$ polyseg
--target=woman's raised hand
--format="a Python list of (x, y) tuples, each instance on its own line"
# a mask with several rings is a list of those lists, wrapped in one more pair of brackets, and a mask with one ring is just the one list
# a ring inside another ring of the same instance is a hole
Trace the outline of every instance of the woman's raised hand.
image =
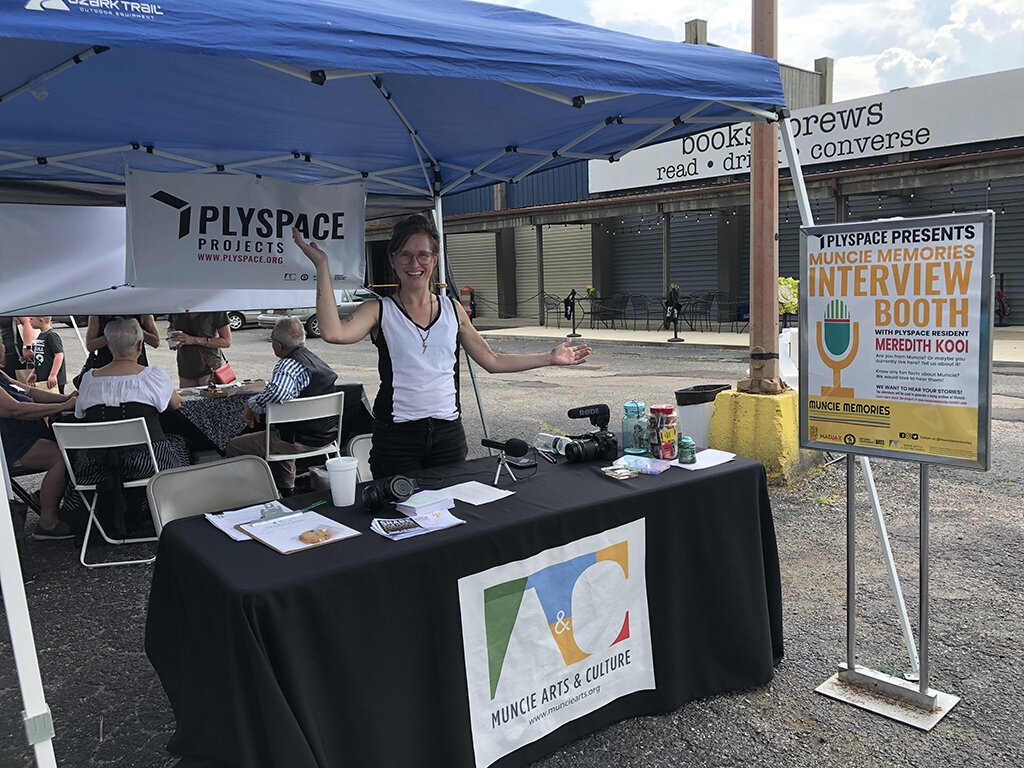
[(550, 354), (551, 365), (577, 365), (585, 362), (592, 349), (586, 344), (573, 345), (569, 339), (552, 350)]
[(323, 250), (312, 241), (306, 243), (297, 227), (292, 227), (293, 240), (296, 244), (313, 264), (318, 267), (322, 264), (328, 264), (328, 256)]

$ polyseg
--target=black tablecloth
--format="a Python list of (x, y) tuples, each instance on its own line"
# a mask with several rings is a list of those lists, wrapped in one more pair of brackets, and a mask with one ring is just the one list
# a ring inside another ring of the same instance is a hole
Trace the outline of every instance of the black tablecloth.
[[(172, 522), (162, 531), (154, 573), (146, 629), (146, 651), (163, 683), (178, 722), (170, 751), (236, 766), (453, 768), (473, 765), (457, 579), (646, 517), (647, 585), (656, 689), (627, 695), (494, 763), (498, 766), (520, 765), (612, 722), (640, 714), (673, 710), (688, 700), (767, 683), (783, 654), (781, 594), (776, 543), (764, 470), (759, 463), (739, 458), (723, 466), (692, 473), (679, 469), (626, 481), (607, 480), (593, 465), (541, 465), (536, 475), (515, 485), (515, 495), (478, 508), (459, 502), (454, 512), (468, 524), (396, 543), (369, 532), (369, 516), (358, 505), (345, 511), (326, 505), (317, 510), (365, 533), (361, 536), (285, 557), (255, 542), (235, 543), (200, 518)], [(472, 479), (491, 483), (495, 459), (482, 459), (423, 475), (422, 487), (436, 487)], [(287, 500), (294, 506), (309, 502), (310, 495)]]
[[(161, 414), (161, 424), (165, 432), (182, 435), (193, 450), (215, 450), (223, 454), (228, 441), (245, 431), (246, 427), (243, 417), (243, 409), (252, 392), (212, 397), (195, 396), (183, 398), (181, 408), (175, 411), (168, 410)], [(345, 392), (345, 398), (342, 422), (342, 447), (354, 435), (372, 432), (373, 416), (362, 386), (359, 382), (341, 382), (336, 387)]]

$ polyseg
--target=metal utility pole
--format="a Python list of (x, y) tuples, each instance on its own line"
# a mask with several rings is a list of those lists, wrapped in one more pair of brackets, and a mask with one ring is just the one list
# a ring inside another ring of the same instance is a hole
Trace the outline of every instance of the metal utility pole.
[[(751, 126), (751, 151), (750, 208), (751, 212), (750, 271), (750, 375), (738, 383), (737, 388), (740, 392), (770, 394), (782, 392), (786, 387), (780, 376), (778, 332), (778, 128), (774, 123), (754, 122)], [(769, 57), (777, 59), (777, 0), (752, 0), (752, 51)]]

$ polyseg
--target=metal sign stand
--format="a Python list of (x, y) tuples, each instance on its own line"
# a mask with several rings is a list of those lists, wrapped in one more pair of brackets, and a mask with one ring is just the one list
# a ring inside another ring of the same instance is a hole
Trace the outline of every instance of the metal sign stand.
[[(847, 474), (847, 657), (837, 673), (816, 688), (819, 693), (927, 731), (931, 730), (961, 699), (957, 696), (932, 689), (928, 686), (929, 670), (928, 576), (929, 572), (929, 464), (920, 463), (919, 600), (920, 655), (915, 646), (886, 531), (868, 458), (860, 457), (861, 463), (888, 574), (912, 668), (904, 679), (856, 664), (856, 579), (854, 454), (846, 456)], [(811, 227), (814, 222), (791, 127), (785, 114), (778, 123), (802, 223)]]
[(847, 660), (839, 666), (839, 671), (815, 690), (825, 695), (929, 732), (961, 699), (957, 696), (932, 689), (928, 686), (929, 670), (928, 576), (929, 572), (929, 464), (920, 463), (920, 530), (919, 563), (920, 597), (919, 605), (920, 649), (918, 684), (856, 664), (856, 578), (854, 456), (850, 454), (847, 458)]

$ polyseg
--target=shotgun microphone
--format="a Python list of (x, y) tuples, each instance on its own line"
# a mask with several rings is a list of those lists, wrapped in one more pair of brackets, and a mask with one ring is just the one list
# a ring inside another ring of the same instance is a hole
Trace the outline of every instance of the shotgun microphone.
[(521, 457), (526, 455), (529, 449), (529, 445), (524, 441), (517, 438), (513, 438), (503, 442), (485, 438), (481, 440), (481, 446), (497, 449), (512, 457)]

